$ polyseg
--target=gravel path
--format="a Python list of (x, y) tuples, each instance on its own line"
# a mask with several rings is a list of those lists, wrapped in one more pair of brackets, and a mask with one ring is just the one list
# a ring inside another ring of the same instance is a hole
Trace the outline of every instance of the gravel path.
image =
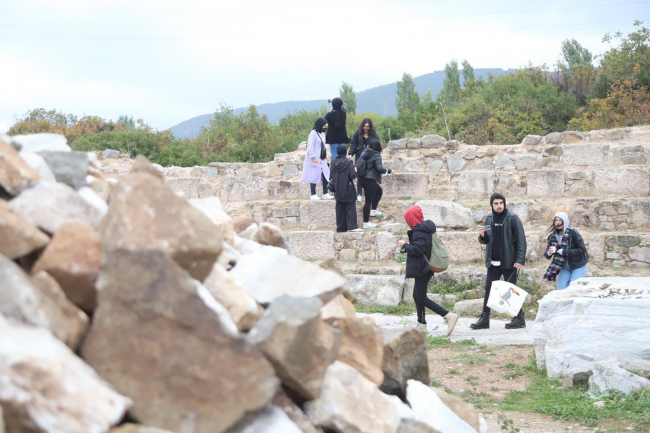
[[(527, 328), (511, 330), (505, 329), (505, 324), (508, 321), (494, 319), (490, 321), (490, 329), (480, 330), (472, 330), (469, 325), (478, 319), (474, 318), (465, 318), (461, 317), (458, 321), (453, 334), (449, 337), (453, 341), (463, 340), (473, 338), (479, 344), (506, 345), (533, 345), (532, 327), (533, 323), (529, 322)], [(357, 315), (361, 317), (365, 316), (373, 318), (376, 324), (381, 328), (400, 328), (417, 326), (417, 317), (415, 314), (407, 316), (396, 316), (377, 313), (371, 314), (358, 313)], [(447, 329), (442, 318), (437, 315), (429, 314), (426, 319), (428, 323), (429, 335), (433, 337), (442, 335), (446, 335)]]

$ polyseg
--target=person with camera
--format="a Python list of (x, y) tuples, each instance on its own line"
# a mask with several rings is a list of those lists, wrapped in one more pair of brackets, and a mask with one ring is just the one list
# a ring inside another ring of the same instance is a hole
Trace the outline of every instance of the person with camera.
[(335, 98), (331, 100), (332, 110), (325, 115), (325, 119), (329, 125), (326, 136), (326, 143), (330, 145), (331, 155), (332, 158), (336, 158), (338, 146), (342, 144), (346, 146), (347, 150), (347, 144), (350, 140), (347, 134), (346, 124), (347, 112), (343, 106), (343, 102), (341, 98)]
[(414, 284), (413, 297), (415, 302), (417, 314), (417, 329), (422, 332), (428, 332), (427, 325), (425, 318), (427, 308), (442, 316), (448, 327), (447, 335), (450, 335), (453, 331), (459, 316), (448, 311), (432, 300), (427, 297), (428, 285), (434, 274), (427, 261), (432, 252), (432, 236), (436, 231), (436, 227), (433, 221), (424, 219), (423, 210), (416, 205), (411, 207), (404, 212), (404, 218), (411, 230), (407, 232), (409, 241), (398, 240), (399, 252), (407, 254), (406, 265), (406, 278), (414, 278)]
[(307, 151), (303, 167), (302, 180), (304, 182), (310, 183), (311, 193), (311, 200), (322, 200), (316, 193), (316, 184), (322, 182), (323, 188), (323, 199), (332, 199), (333, 197), (329, 195), (327, 187), (330, 176), (330, 171), (328, 165), (328, 161), (325, 144), (325, 134), (328, 128), (328, 122), (323, 118), (318, 118), (315, 122), (313, 130), (309, 134), (307, 142)]
[(395, 174), (392, 170), (383, 166), (381, 157), (382, 147), (378, 139), (373, 139), (368, 141), (366, 149), (362, 152), (357, 165), (359, 169), (358, 173), (359, 179), (359, 188), (363, 189), (365, 193), (365, 203), (363, 209), (363, 229), (377, 227), (377, 223), (370, 223), (370, 216), (380, 216), (383, 214), (377, 210), (378, 204), (382, 197), (383, 191), (380, 184), (383, 175), (388, 174)]
[(356, 192), (353, 181), (357, 178), (356, 168), (351, 160), (346, 157), (347, 148), (343, 145), (339, 145), (337, 152), (337, 157), (333, 159), (330, 169), (332, 177), (328, 188), (334, 192), (336, 203), (335, 209), (336, 213), (336, 218), (337, 232), (362, 232), (357, 223), (356, 200)]
[[(524, 267), (527, 246), (524, 229), (520, 218), (513, 212), (507, 209), (505, 196), (500, 193), (494, 193), (490, 199), (492, 211), (488, 216), (484, 225), (478, 227), (478, 242), (486, 246), (485, 260), (487, 271), (483, 309), (482, 313), (478, 321), (469, 325), (473, 329), (488, 329), (491, 309), (487, 305), (493, 281), (499, 280), (503, 276), (506, 281), (516, 285), (517, 279), (517, 272)], [(505, 325), (506, 329), (513, 329), (526, 327), (523, 309), (510, 322)]]
[[(377, 133), (375, 131), (373, 123), (370, 118), (365, 118), (359, 125), (358, 130), (353, 135), (350, 148), (348, 152), (350, 156), (354, 156), (355, 165), (366, 147), (368, 141), (375, 139), (379, 140)], [(362, 202), (361, 190), (359, 186), (359, 180), (357, 180), (357, 190), (358, 192), (357, 201)]]
[(545, 257), (552, 260), (543, 277), (543, 280), (550, 281), (555, 281), (557, 278), (557, 290), (562, 290), (568, 287), (573, 281), (586, 275), (587, 264), (589, 260), (588, 254), (582, 237), (578, 231), (570, 226), (568, 215), (564, 212), (558, 212), (554, 217), (553, 221), (549, 230), (549, 235), (546, 248)]

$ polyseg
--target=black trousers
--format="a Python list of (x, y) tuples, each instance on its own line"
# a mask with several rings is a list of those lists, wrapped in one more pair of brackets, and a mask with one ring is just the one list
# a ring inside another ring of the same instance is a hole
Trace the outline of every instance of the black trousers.
[(336, 216), (337, 232), (344, 232), (358, 228), (356, 206), (356, 202), (341, 202), (337, 201), (335, 206)]
[(426, 323), (425, 316), (425, 307), (428, 308), (439, 315), (443, 317), (447, 315), (449, 312), (438, 304), (427, 297), (427, 292), (428, 284), (433, 276), (433, 272), (430, 271), (415, 280), (413, 296), (415, 302), (418, 319), (418, 323)]
[(381, 186), (375, 180), (366, 178), (359, 178), (359, 194), (361, 189), (365, 190), (365, 203), (363, 209), (363, 222), (369, 222), (370, 218), (370, 210), (376, 210), (379, 202), (381, 200), (383, 193)]
[[(483, 304), (483, 312), (489, 314), (491, 310), (487, 305), (493, 281), (500, 280), (503, 275), (504, 280), (516, 285), (517, 281), (517, 273), (515, 268), (511, 269), (506, 269), (499, 266), (490, 266), (487, 270), (487, 275), (486, 280), (484, 301)], [(520, 310), (519, 314), (521, 314), (523, 310)]]

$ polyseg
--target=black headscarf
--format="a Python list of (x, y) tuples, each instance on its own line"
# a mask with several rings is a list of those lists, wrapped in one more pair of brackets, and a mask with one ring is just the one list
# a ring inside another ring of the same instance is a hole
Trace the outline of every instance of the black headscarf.
[(332, 107), (335, 111), (335, 122), (334, 126), (337, 128), (342, 128), (341, 109), (342, 111), (343, 102), (341, 98), (334, 98), (332, 101)]
[(313, 130), (314, 130), (319, 133), (325, 132), (325, 129), (323, 129), (323, 126), (328, 123), (326, 119), (322, 118), (318, 118), (315, 122)]

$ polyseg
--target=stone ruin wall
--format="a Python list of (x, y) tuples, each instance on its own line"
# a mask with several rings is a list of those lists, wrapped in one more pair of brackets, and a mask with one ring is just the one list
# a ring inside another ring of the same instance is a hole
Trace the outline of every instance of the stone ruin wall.
[[(400, 274), (403, 267), (395, 259), (399, 254), (395, 247), (396, 241), (405, 236), (406, 227), (401, 216), (404, 210), (418, 202), (441, 230), (440, 236), (448, 247), (455, 265), (481, 266), (484, 252), (476, 241), (475, 227), (489, 212), (489, 196), (496, 191), (505, 193), (509, 207), (522, 219), (527, 233), (529, 266), (541, 268), (547, 265), (542, 255), (546, 242), (545, 231), (556, 211), (567, 211), (572, 225), (579, 229), (588, 245), (591, 261), (602, 268), (629, 267), (640, 273), (650, 265), (650, 125), (630, 128), (593, 131), (585, 133), (570, 131), (542, 136), (527, 136), (520, 145), (474, 146), (432, 135), (416, 139), (402, 139), (389, 142), (383, 156), (385, 165), (396, 170), (397, 174), (383, 178), (384, 197), (379, 207), (385, 215), (378, 228), (360, 233), (335, 233), (334, 201), (309, 201), (309, 186), (300, 180), (305, 154), (304, 142), (296, 151), (277, 155), (269, 163), (212, 163), (205, 167), (159, 167), (171, 188), (190, 198), (215, 196), (221, 199), (225, 209), (231, 216), (246, 215), (256, 222), (270, 222), (284, 229), (297, 255), (309, 261), (332, 257), (338, 259), (348, 273), (367, 273)], [(130, 172), (131, 160), (120, 158), (103, 160), (103, 172), (109, 176), (122, 176)], [(359, 217), (363, 203), (358, 203)]]

